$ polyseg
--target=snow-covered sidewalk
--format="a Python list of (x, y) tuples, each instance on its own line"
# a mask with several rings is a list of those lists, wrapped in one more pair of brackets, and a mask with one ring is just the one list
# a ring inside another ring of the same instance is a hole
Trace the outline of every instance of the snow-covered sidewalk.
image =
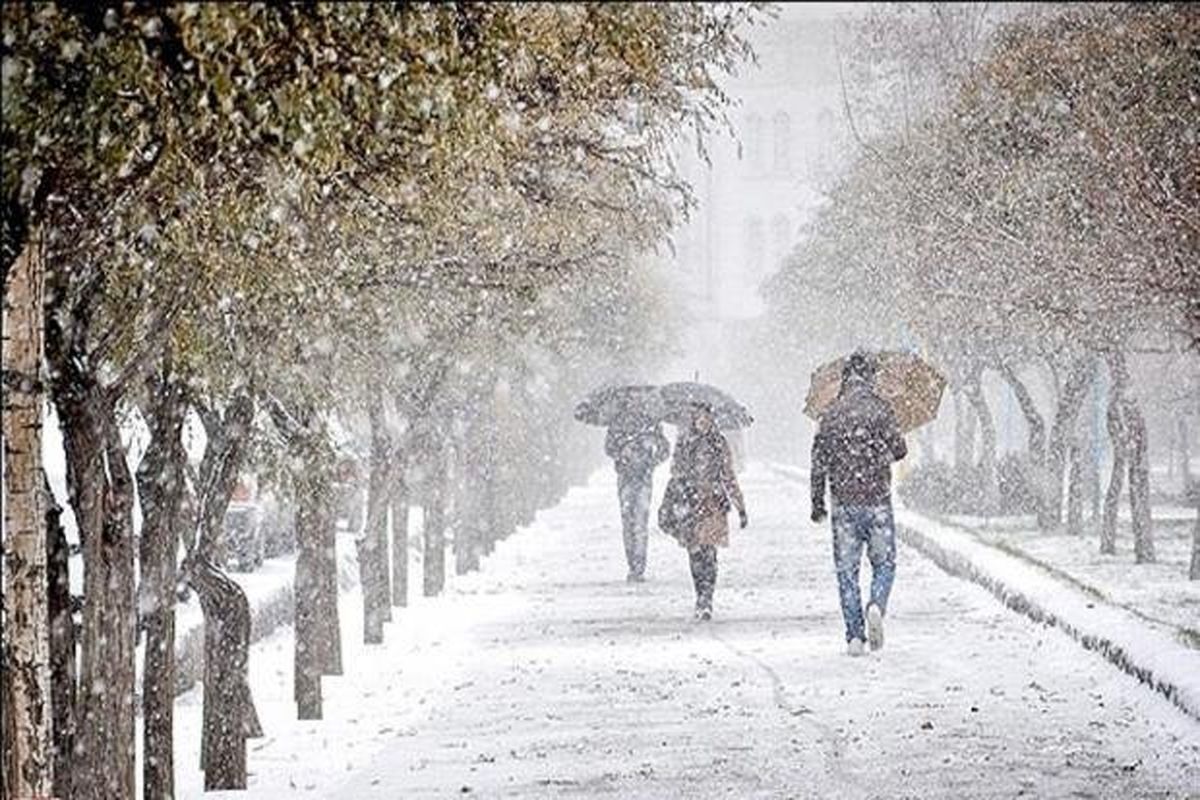
[[(754, 466), (743, 479), (752, 522), (722, 555), (714, 622), (693, 623), (686, 557), (669, 538), (652, 532), (649, 582), (626, 585), (613, 478), (605, 472), (499, 547), (480, 573), (456, 582), (444, 597), (416, 603), (388, 627), (386, 645), (362, 647), (356, 594), (342, 601), (347, 676), (327, 680), (325, 721), (297, 723), (291, 701), (291, 632), (283, 629), (253, 649), (252, 681), (267, 737), (251, 743), (251, 791), (229, 797), (415, 798), (420, 797), (998, 797), (1002, 796), (1183, 797), (1200, 785), (1200, 726), (1166, 700), (1082, 649), (1066, 635), (1010, 612), (978, 586), (951, 578), (910, 548), (902, 547), (885, 651), (858, 660), (844, 655), (827, 529), (807, 523), (803, 486)], [(181, 747), (179, 797), (198, 797), (197, 750)], [(198, 693), (179, 708), (180, 744), (198, 741)]]

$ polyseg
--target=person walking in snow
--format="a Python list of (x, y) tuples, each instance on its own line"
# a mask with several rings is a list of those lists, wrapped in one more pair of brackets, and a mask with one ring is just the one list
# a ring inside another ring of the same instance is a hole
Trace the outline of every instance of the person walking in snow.
[(827, 481), (832, 502), (833, 556), (849, 654), (860, 655), (864, 652), (864, 618), (859, 585), (859, 568), (864, 545), (872, 568), (870, 599), (866, 612), (866, 637), (873, 651), (883, 646), (883, 622), (895, 573), (895, 532), (891, 498), (891, 463), (905, 458), (907, 450), (892, 407), (874, 391), (875, 363), (869, 355), (858, 350), (844, 363), (839, 396), (821, 416), (811, 456), (811, 519), (818, 523), (826, 517), (825, 492)]
[(717, 548), (727, 546), (729, 538), (728, 513), (732, 507), (737, 507), (741, 528), (747, 527), (748, 518), (743, 497), (735, 475), (730, 447), (725, 437), (718, 429), (711, 407), (696, 403), (690, 427), (678, 438), (672, 464), (672, 481), (659, 513), (660, 526), (676, 537), (680, 544), (687, 549), (696, 596), (696, 620), (711, 620), (717, 572)]
[(647, 558), (648, 519), (652, 493), (652, 479), (654, 467), (668, 459), (670, 446), (659, 423), (642, 417), (630, 417), (610, 426), (606, 435), (605, 452), (613, 460), (618, 479), (618, 495), (621, 512), (624, 544), (628, 567), (627, 582), (643, 582)]

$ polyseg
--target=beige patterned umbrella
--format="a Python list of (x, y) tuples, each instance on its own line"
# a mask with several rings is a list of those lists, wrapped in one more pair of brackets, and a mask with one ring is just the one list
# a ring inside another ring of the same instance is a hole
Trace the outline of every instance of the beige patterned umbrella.
[[(877, 393), (893, 406), (901, 432), (909, 432), (935, 419), (946, 382), (944, 377), (917, 355), (902, 352), (887, 351), (873, 354), (876, 364), (875, 386)], [(817, 420), (840, 393), (842, 370), (845, 359), (841, 358), (818, 367), (812, 375), (803, 413)]]

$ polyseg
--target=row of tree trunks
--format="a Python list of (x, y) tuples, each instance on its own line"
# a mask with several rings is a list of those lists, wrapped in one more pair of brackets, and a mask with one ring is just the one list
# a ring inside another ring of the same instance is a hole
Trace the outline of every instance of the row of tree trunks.
[(175, 689), (175, 601), (178, 577), (177, 564), (182, 502), (186, 486), (187, 454), (181, 439), (187, 406), (181, 387), (172, 377), (169, 356), (164, 358), (160, 372), (147, 380), (147, 402), (144, 412), (151, 438), (136, 473), (142, 520), (139, 556), (141, 577), (138, 589), (140, 620), (145, 636), (144, 664), (142, 679), (143, 743), (143, 797), (147, 800), (169, 800), (174, 797), (173, 708)]
[(3, 786), (5, 798), (48, 797), (54, 789), (54, 762), (52, 726), (47, 558), (41, 458), (44, 387), (42, 363), (44, 263), (41, 236), (34, 231), (13, 263), (4, 265), (3, 337), (4, 547), (3, 753)]
[(1139, 563), (1150, 563), (1156, 560), (1150, 506), (1150, 491), (1146, 428), (1144, 419), (1137, 401), (1129, 395), (1130, 379), (1124, 353), (1118, 349), (1113, 349), (1105, 353), (1111, 379), (1107, 421), (1113, 456), (1112, 470), (1104, 504), (1104, 514), (1101, 535), (1101, 553), (1115, 554), (1118, 522), (1119, 502), (1125, 480), (1128, 479), (1135, 561)]
[(245, 739), (261, 734), (249, 688), (248, 668), (250, 629), (249, 604), (243, 589), (220, 568), (220, 555), (224, 546), (224, 520), (247, 450), (247, 444), (254, 413), (254, 404), (248, 391), (238, 391), (229, 402), (223, 414), (201, 404), (196, 405), (208, 439), (198, 478), (195, 538), (183, 568), (188, 585), (197, 593), (204, 619), (204, 678), (200, 767), (205, 773), (205, 789), (243, 789), (247, 784)]
[(48, 559), (49, 658), (51, 681), (52, 728), (54, 760), (54, 796), (61, 798), (69, 797), (70, 790), (70, 771), (75, 727), (74, 714), (77, 676), (76, 661), (76, 628), (73, 616), (76, 607), (71, 594), (69, 570), (70, 549), (61, 520), (62, 509), (57, 501), (43, 471), (42, 479), (45, 501), (45, 513)]

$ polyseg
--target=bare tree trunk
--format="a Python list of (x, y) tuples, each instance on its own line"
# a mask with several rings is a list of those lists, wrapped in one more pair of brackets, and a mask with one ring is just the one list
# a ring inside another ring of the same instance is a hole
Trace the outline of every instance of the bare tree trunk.
[(962, 389), (958, 388), (954, 392), (955, 427), (954, 432), (954, 468), (956, 472), (965, 473), (972, 465), (974, 454), (974, 422), (975, 414), (973, 410), (969, 410), (969, 401)]
[(1054, 421), (1050, 436), (1047, 464), (1047, 497), (1048, 503), (1047, 520), (1056, 526), (1062, 519), (1064, 473), (1067, 467), (1069, 448), (1079, 411), (1095, 376), (1095, 360), (1089, 356), (1076, 361), (1058, 399)]
[(1083, 502), (1085, 471), (1083, 448), (1076, 436), (1070, 443), (1068, 453), (1067, 525), (1067, 534), (1074, 536), (1083, 536)]
[(190, 583), (197, 588), (205, 616), (205, 648), (203, 730), (201, 748), (201, 768), (205, 774), (205, 791), (245, 789), (247, 784), (246, 739), (261, 736), (262, 731), (248, 684), (248, 664), (250, 629), (249, 605), (244, 591), (204, 554), (198, 554), (187, 563)]
[(469, 431), (459, 451), (462, 455), (461, 476), (457, 490), (453, 545), (456, 575), (461, 575), (477, 570), (480, 564), (482, 518), (484, 511), (484, 495), (485, 485), (482, 474), (482, 468), (478, 460), (480, 455), (478, 443)]
[(196, 405), (208, 438), (199, 478), (196, 538), (183, 569), (189, 585), (197, 592), (204, 617), (204, 679), (200, 765), (205, 774), (205, 789), (241, 789), (246, 787), (246, 738), (262, 735), (249, 688), (248, 669), (250, 627), (249, 606), (244, 590), (219, 567), (219, 555), (223, 548), (225, 514), (245, 456), (255, 407), (248, 392), (237, 392), (222, 415), (200, 404)]
[(1027, 424), (1028, 444), (1028, 454), (1031, 470), (1030, 481), (1034, 489), (1034, 494), (1037, 506), (1036, 510), (1039, 530), (1047, 531), (1054, 526), (1048, 515), (1049, 503), (1047, 498), (1046, 453), (1046, 443), (1045, 422), (1025, 384), (1018, 377), (1014, 368), (1006, 364), (1001, 366), (1000, 373), (1011, 388)]
[[(1144, 419), (1137, 401), (1129, 395), (1130, 379), (1124, 353), (1120, 349), (1112, 348), (1106, 354), (1111, 376), (1110, 419), (1110, 432), (1114, 430), (1112, 404), (1118, 408), (1116, 431), (1121, 434), (1121, 443), (1128, 468), (1130, 500), (1135, 559), (1136, 563), (1151, 563), (1156, 561), (1150, 507), (1150, 494), (1146, 431)], [(1114, 472), (1118, 461), (1116, 454), (1118, 444), (1114, 440)], [(1115, 530), (1115, 510), (1113, 525)]]
[(53, 717), (50, 668), (50, 621), (48, 603), (47, 556), (41, 456), (44, 385), (42, 364), (44, 260), (40, 231), (33, 231), (14, 262), (5, 266), (3, 319), (4, 561), (3, 736), (3, 788), (6, 798), (48, 797), (54, 788)]
[(1112, 452), (1112, 463), (1109, 484), (1105, 495), (1100, 543), (1100, 553), (1115, 555), (1120, 497), (1124, 487), (1124, 476), (1127, 469), (1127, 452), (1125, 426), (1120, 398), (1115, 394), (1115, 388), (1110, 388), (1110, 396), (1107, 411), (1107, 429), (1109, 434)]
[(62, 510), (55, 498), (43, 471), (43, 485), (48, 557), (48, 603), (50, 634), (50, 667), (53, 716), (52, 726), (54, 757), (54, 795), (61, 798), (70, 797), (71, 761), (75, 728), (74, 715), (77, 677), (76, 662), (76, 632), (73, 616), (75, 605), (71, 594), (69, 570), (70, 549), (61, 521)]
[(1137, 401), (1130, 397), (1127, 416), (1130, 439), (1129, 466), (1129, 487), (1135, 559), (1136, 563), (1155, 563), (1156, 557), (1151, 512), (1148, 444), (1145, 421)]
[(66, 459), (68, 493), (82, 545), (84, 567), (83, 584), (82, 631), (79, 642), (79, 678), (74, 709), (75, 727), (70, 764), (69, 796), (76, 800), (106, 800), (111, 797), (134, 797), (135, 787), (135, 723), (134, 704), (136, 621), (134, 598), (135, 574), (132, 523), (132, 480), (118, 434), (113, 395), (101, 387), (86, 342), (94, 309), (93, 292), (72, 303), (67, 272), (47, 271), (45, 346), (52, 395), (63, 436)]
[(1191, 473), (1190, 434), (1186, 416), (1181, 411), (1178, 415), (1177, 427), (1178, 449), (1180, 463), (1181, 481), (1185, 497), (1192, 487), (1194, 477)]
[(175, 599), (177, 576), (178, 535), (187, 464), (182, 432), (187, 407), (179, 386), (170, 376), (169, 359), (164, 359), (162, 374), (148, 381), (149, 401), (144, 413), (150, 428), (151, 439), (136, 474), (143, 520), (140, 536), (140, 562), (139, 609), (146, 638), (142, 682), (143, 736), (143, 797), (147, 800), (171, 800), (174, 796), (173, 727), (173, 704), (175, 692)]
[(409, 554), (408, 550), (409, 494), (406, 475), (407, 471), (407, 453), (399, 443), (394, 450), (392, 461), (392, 474), (389, 481), (391, 489), (390, 502), (392, 514), (392, 606), (407, 607)]
[(980, 433), (980, 458), (978, 463), (981, 475), (984, 510), (987, 514), (993, 512), (999, 507), (999, 491), (997, 481), (996, 458), (996, 429), (992, 415), (981, 387), (980, 376), (977, 372), (964, 389), (965, 396), (976, 414)]
[(439, 450), (430, 455), (434, 461), (428, 503), (424, 510), (424, 519), (423, 542), (424, 546), (423, 565), (423, 592), (426, 597), (439, 595), (445, 584), (445, 550), (446, 506), (449, 496), (446, 455)]
[(330, 546), (329, 539), (335, 535), (331, 511), (332, 491), (330, 486), (332, 471), (328, 469), (319, 470), (308, 461), (305, 476), (297, 481), (298, 503), (296, 518), (296, 541), (297, 545), (296, 574), (294, 584), (295, 626), (294, 688), (299, 720), (322, 719), (321, 677), (330, 658), (321, 639), (328, 626), (324, 619), (327, 612), (321, 576), (323, 549)]
[(373, 398), (368, 413), (371, 430), (371, 443), (366, 521), (362, 534), (356, 539), (364, 610), (364, 643), (377, 644), (383, 642), (383, 623), (391, 618), (389, 567), (387, 558), (388, 548), (388, 501), (390, 492), (392, 444), (385, 430), (381, 404), (377, 398)]

